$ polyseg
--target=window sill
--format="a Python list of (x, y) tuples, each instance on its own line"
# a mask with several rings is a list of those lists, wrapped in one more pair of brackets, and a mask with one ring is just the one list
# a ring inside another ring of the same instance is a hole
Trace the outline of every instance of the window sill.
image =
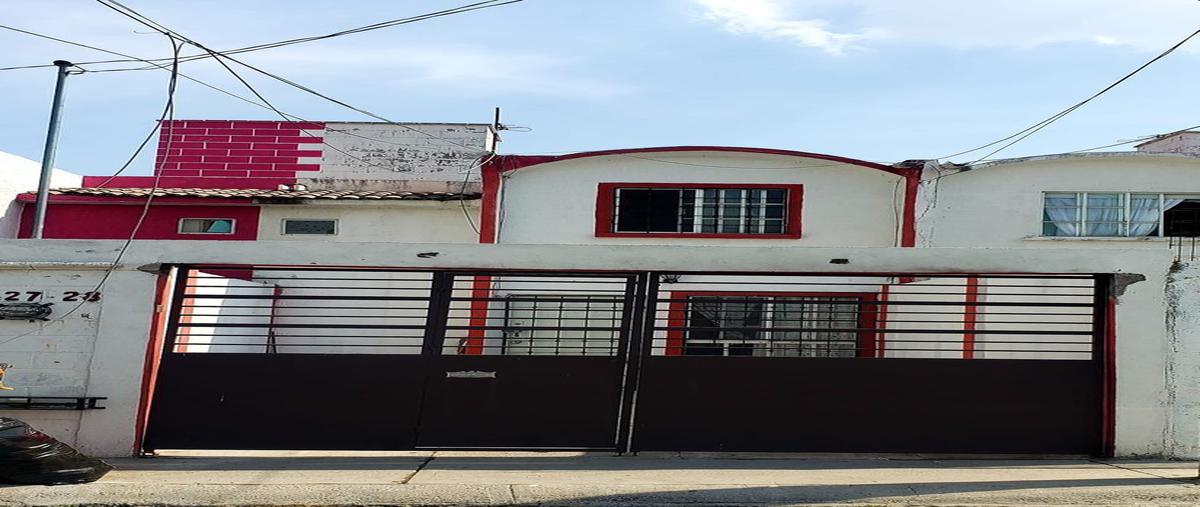
[(1072, 242), (1079, 241), (1090, 242), (1094, 241), (1105, 242), (1167, 242), (1172, 238), (1155, 236), (1147, 237), (1103, 237), (1105, 236), (1081, 237), (1053, 236), (1028, 236), (1021, 239), (1028, 241), (1037, 241), (1035, 242), (1047, 241), (1051, 242), (1062, 241)]

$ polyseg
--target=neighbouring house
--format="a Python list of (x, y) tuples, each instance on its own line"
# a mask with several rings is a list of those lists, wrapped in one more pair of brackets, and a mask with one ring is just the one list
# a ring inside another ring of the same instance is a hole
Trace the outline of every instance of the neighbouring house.
[[(377, 393), (360, 390), (338, 402), (351, 427), (341, 445), (365, 449), (470, 447), (882, 452), (970, 452), (1111, 455), (1196, 455), (1195, 417), (1200, 415), (1194, 333), (1200, 325), (1187, 262), (1166, 261), (1172, 237), (1195, 237), (1199, 158), (1186, 152), (1188, 133), (1168, 135), (1128, 153), (1044, 156), (956, 166), (921, 160), (884, 164), (839, 156), (766, 148), (687, 146), (607, 150), (551, 156), (497, 154), (494, 128), (488, 125), (307, 123), (183, 120), (165, 127), (154, 177), (85, 178), (80, 187), (54, 190), (46, 237), (65, 239), (125, 239), (140, 220), (139, 239), (243, 240), (227, 248), (261, 260), (251, 241), (301, 239), (349, 242), (490, 244), (419, 251), (424, 268), (283, 262), (177, 261), (158, 275), (157, 315), (150, 331), (134, 448), (296, 448), (311, 444), (301, 430), (309, 400), (344, 395), (336, 384), (289, 391), (280, 380), (310, 367), (376, 386), (374, 373), (394, 375)], [(701, 262), (705, 269), (637, 256), (639, 252)], [(504, 262), (512, 254), (513, 269), (481, 269), (478, 264)], [(252, 420), (273, 431), (234, 432)], [(377, 397), (402, 400), (380, 413)], [(489, 260), (459, 265), (473, 251)], [(156, 196), (144, 220), (141, 212), (150, 193)]]
[[(495, 147), (495, 131), (487, 124), (404, 124), (214, 120), (176, 120), (162, 126), (153, 176), (86, 176), (79, 185), (56, 184), (51, 192), (44, 233), (46, 239), (127, 239), (138, 223), (137, 239), (205, 239), (218, 241), (272, 239), (347, 241), (474, 242), (480, 190), (477, 163)], [(29, 237), (35, 194), (23, 193), (16, 200), (23, 208), (19, 237)], [(143, 209), (153, 188), (155, 196), (143, 218)]]
[[(16, 238), (24, 207), (23, 203), (17, 200), (18, 195), (38, 187), (40, 172), (40, 163), (13, 154), (0, 152), (0, 203), (6, 203), (0, 219), (0, 238)], [(82, 176), (58, 169), (53, 169), (50, 186), (59, 188), (80, 186)]]

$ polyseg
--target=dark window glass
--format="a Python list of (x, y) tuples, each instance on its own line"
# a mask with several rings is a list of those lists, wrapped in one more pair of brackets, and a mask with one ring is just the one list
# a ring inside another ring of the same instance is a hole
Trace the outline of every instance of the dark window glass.
[(1172, 237), (1189, 237), (1200, 236), (1200, 200), (1185, 200), (1185, 201), (1169, 209), (1164, 212), (1164, 235)]
[(680, 203), (682, 191), (677, 189), (619, 189), (617, 193), (616, 214), (618, 232), (679, 232), (679, 222), (681, 211)]
[(334, 235), (336, 232), (336, 222), (333, 220), (310, 220), (284, 219), (284, 234), (291, 235)]
[(749, 234), (783, 234), (787, 232), (786, 213), (788, 189), (750, 189), (728, 188), (694, 189), (621, 188), (616, 190), (614, 197), (615, 210), (612, 227), (613, 232), (646, 232)]

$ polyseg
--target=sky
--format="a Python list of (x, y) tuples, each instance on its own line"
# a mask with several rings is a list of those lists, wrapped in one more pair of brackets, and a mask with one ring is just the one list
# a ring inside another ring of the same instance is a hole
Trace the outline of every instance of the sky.
[[(941, 157), (1005, 137), (1087, 97), (1200, 28), (1200, 1), (1186, 0), (527, 0), (513, 4), (370, 32), (245, 54), (242, 60), (394, 121), (487, 123), (500, 106), (504, 125), (525, 127), (504, 132), (501, 153), (555, 153), (598, 149), (682, 145), (752, 146), (818, 152), (882, 162)], [(209, 47), (220, 50), (324, 33), (464, 5), (472, 0), (359, 0), (340, 2), (301, 0), (126, 0), (122, 3)], [(999, 155), (1012, 157), (1072, 151), (1200, 125), (1200, 41), (1200, 37), (1107, 94)], [(147, 70), (70, 76), (56, 166), (82, 174), (112, 174), (153, 127), (166, 101), (167, 71)], [(167, 39), (90, 0), (0, 0), (0, 23), (145, 58), (169, 56)], [(0, 71), (0, 150), (40, 160), (54, 81), (54, 68)], [(182, 79), (175, 97), (177, 119), (277, 119), (274, 113)], [(245, 70), (235, 69), (279, 109), (309, 120), (367, 121), (363, 115)], [(112, 58), (104, 54), (0, 29), (0, 67), (43, 64), (59, 58), (79, 62)], [(181, 65), (183, 73), (245, 97), (251, 94), (222, 67), (206, 59)], [(149, 174), (150, 157), (141, 157), (126, 174)]]

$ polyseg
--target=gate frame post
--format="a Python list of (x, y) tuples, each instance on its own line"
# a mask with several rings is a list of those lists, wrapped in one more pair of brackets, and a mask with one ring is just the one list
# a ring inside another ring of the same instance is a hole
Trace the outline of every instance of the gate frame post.
[(440, 355), (444, 342), (450, 302), (452, 296), (455, 274), (445, 271), (433, 271), (430, 289), (430, 298), (427, 312), (425, 330), (423, 338), (421, 355), (428, 357), (432, 357)]
[(645, 278), (640, 281), (634, 303), (634, 314), (635, 318), (630, 327), (630, 337), (626, 359), (626, 369), (625, 382), (620, 410), (623, 420), (618, 428), (618, 439), (617, 446), (618, 454), (636, 454), (633, 443), (636, 413), (643, 361), (653, 342), (660, 278), (661, 272), (644, 272), (640, 276)]
[(1115, 297), (1112, 293), (1112, 274), (1094, 274), (1093, 278), (1094, 288), (1092, 311), (1093, 315), (1093, 337), (1092, 348), (1093, 360), (1097, 365), (1101, 393), (1099, 421), (1100, 427), (1097, 453), (1100, 458), (1111, 458), (1115, 455), (1116, 369), (1115, 319), (1116, 303)]

